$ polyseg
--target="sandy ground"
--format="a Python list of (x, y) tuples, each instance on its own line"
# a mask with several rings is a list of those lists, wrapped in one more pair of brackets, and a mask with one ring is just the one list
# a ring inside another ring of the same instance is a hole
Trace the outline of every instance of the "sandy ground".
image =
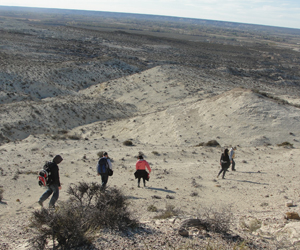
[[(228, 67), (205, 69), (184, 66), (176, 65), (158, 65), (145, 70), (113, 58), (104, 59), (118, 54), (130, 59), (131, 54), (124, 56), (117, 48), (136, 53), (151, 48), (149, 54), (174, 53), (169, 49), (180, 50), (173, 44), (144, 44), (140, 49), (132, 44), (125, 47), (121, 41), (109, 41), (93, 33), (90, 38), (71, 30), (67, 33), (46, 29), (21, 26), (20, 21), (10, 22), (6, 20), (1, 23), (8, 39), (2, 42), (4, 60), (1, 65), (0, 120), (0, 188), (4, 190), (3, 198), (0, 204), (0, 249), (31, 249), (27, 242), (32, 235), (29, 223), (32, 212), (40, 208), (37, 201), (45, 189), (38, 186), (37, 173), (46, 161), (50, 161), (58, 153), (65, 159), (59, 166), (62, 188), (57, 205), (69, 198), (66, 191), (70, 183), (89, 182), (100, 182), (100, 177), (96, 175), (97, 153), (106, 150), (112, 160), (114, 174), (108, 181), (108, 186), (120, 188), (129, 199), (129, 208), (142, 224), (157, 226), (158, 221), (152, 218), (171, 205), (181, 211), (177, 223), (186, 218), (195, 218), (203, 208), (212, 207), (217, 209), (227, 207), (231, 209), (233, 222), (231, 228), (234, 234), (243, 234), (266, 243), (271, 242), (269, 249), (277, 249), (274, 245), (284, 242), (291, 248), (300, 249), (299, 221), (285, 219), (286, 211), (299, 213), (300, 137), (300, 111), (298, 107), (300, 100), (297, 84), (292, 84), (290, 75), (286, 81), (278, 77), (275, 69), (271, 72), (276, 80), (270, 84), (254, 80), (255, 76), (242, 75), (247, 71), (252, 72), (251, 66), (242, 74), (242, 70), (230, 73)], [(65, 58), (53, 50), (62, 40), (60, 51), (83, 58), (81, 49), (72, 54), (67, 48), (77, 36), (79, 46), (90, 39), (105, 54), (102, 59), (78, 62), (76, 56), (61, 63)], [(134, 177), (136, 157), (142, 151), (152, 170), (147, 187), (138, 188)], [(217, 177), (220, 167), (219, 160), (224, 148), (236, 146), (236, 172), (228, 171), (224, 180)], [(253, 233), (247, 231), (242, 225), (256, 219), (263, 225)], [(43, 54), (37, 42), (35, 51), (29, 44), (36, 38), (39, 43), (41, 38), (47, 52)], [(10, 32), (11, 25), (18, 27), (17, 31), (31, 34), (22, 37), (23, 41), (15, 39), (18, 33)], [(196, 146), (214, 139), (219, 143), (219, 147)], [(158, 212), (146, 211), (150, 205), (157, 206)], [(269, 69), (264, 68), (258, 73), (269, 75)], [(126, 146), (122, 143), (130, 139), (134, 146)], [(23, 54), (20, 60), (15, 60), (15, 55)], [(50, 39), (55, 34), (61, 39)], [(163, 59), (157, 56), (157, 64)], [(124, 249), (116, 245), (113, 249)], [(286, 203), (294, 204), (287, 208)], [(175, 233), (178, 225), (174, 224)], [(287, 147), (278, 145), (285, 143)]]
[[(104, 150), (108, 152), (113, 162), (114, 175), (109, 179), (108, 186), (120, 188), (129, 199), (130, 208), (140, 221), (152, 221), (154, 216), (165, 209), (167, 205), (172, 205), (181, 211), (181, 217), (196, 217), (203, 207), (230, 207), (233, 214), (233, 222), (232, 230), (236, 232), (240, 230), (240, 222), (256, 218), (263, 223), (259, 234), (268, 237), (283, 229), (290, 222), (284, 219), (285, 213), (290, 211), (299, 212), (299, 184), (298, 180), (299, 170), (298, 125), (289, 120), (300, 118), (298, 109), (291, 107), (281, 107), (269, 100), (263, 101), (250, 91), (235, 89), (215, 97), (190, 104), (171, 105), (167, 110), (123, 120), (98, 122), (74, 129), (68, 133), (80, 136), (80, 141), (63, 138), (54, 138), (49, 135), (33, 135), (23, 140), (3, 144), (0, 148), (1, 156), (1, 186), (4, 190), (3, 199), (0, 205), (1, 219), (1, 243), (15, 249), (25, 247), (29, 234), (26, 229), (32, 211), (39, 208), (37, 201), (45, 189), (38, 187), (36, 172), (42, 167), (44, 162), (52, 159), (55, 154), (61, 154), (64, 160), (60, 165), (60, 172), (62, 187), (58, 204), (68, 198), (66, 191), (68, 184), (82, 182), (100, 182), (100, 178), (96, 174), (97, 153)], [(134, 176), (136, 157), (139, 152), (143, 152), (152, 169), (151, 176), (146, 188), (138, 188)], [(236, 144), (236, 172), (228, 171), (224, 180), (217, 177), (220, 156), (225, 147), (229, 147)], [(221, 147), (195, 147), (200, 142), (206, 142), (211, 138), (221, 142)], [(278, 147), (274, 142), (292, 141), (297, 146), (293, 148)], [(226, 101), (235, 95), (238, 100), (228, 110)], [(256, 115), (250, 116), (248, 112), (257, 113), (269, 110), (262, 120)], [(158, 213), (146, 211), (151, 204), (159, 209)], [(299, 240), (298, 235), (286, 234), (292, 242)], [(123, 141), (131, 139), (135, 146), (124, 146)], [(292, 201), (294, 206), (286, 207), (287, 201)], [(258, 143), (266, 145), (252, 146), (252, 143)], [(16, 238), (16, 233), (23, 236)], [(270, 126), (269, 118), (273, 121)], [(158, 195), (161, 199), (153, 198)], [(251, 119), (256, 126), (250, 123)]]

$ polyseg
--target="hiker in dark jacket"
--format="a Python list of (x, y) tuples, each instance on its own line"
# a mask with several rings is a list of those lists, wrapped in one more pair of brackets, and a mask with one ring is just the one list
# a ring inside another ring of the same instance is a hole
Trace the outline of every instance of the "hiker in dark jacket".
[(229, 150), (226, 148), (222, 154), (220, 160), (220, 164), (222, 169), (220, 171), (217, 176), (217, 179), (222, 172), (223, 172), (222, 179), (226, 178), (225, 177), (225, 174), (228, 169), (230, 165), (230, 159), (228, 154)]
[(101, 175), (102, 186), (101, 187), (102, 190), (105, 190), (107, 182), (108, 182), (108, 178), (109, 176), (107, 171), (103, 172), (100, 173), (99, 170), (99, 166), (101, 159), (103, 159), (104, 158), (107, 165), (106, 167), (111, 169), (112, 171), (112, 164), (108, 156), (108, 154), (109, 153), (105, 152), (103, 153), (103, 157), (99, 159), (97, 166), (98, 175)]
[(51, 173), (51, 180), (47, 186), (48, 186), (48, 189), (43, 193), (38, 202), (40, 206), (44, 207), (43, 206), (43, 202), (53, 193), (49, 203), (49, 208), (54, 208), (55, 206), (55, 204), (59, 197), (59, 191), (61, 188), (58, 164), (62, 162), (63, 158), (59, 155), (57, 155), (52, 159), (54, 160), (50, 163)]

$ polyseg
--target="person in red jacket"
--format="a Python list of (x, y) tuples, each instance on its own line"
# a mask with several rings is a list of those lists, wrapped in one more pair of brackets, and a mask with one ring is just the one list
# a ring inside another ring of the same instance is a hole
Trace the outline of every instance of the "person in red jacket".
[[(143, 156), (141, 155), (138, 156), (138, 161), (136, 163), (136, 167), (135, 178), (138, 178), (138, 187), (140, 187), (140, 182), (141, 178), (143, 178), (144, 188), (146, 185), (145, 181), (148, 180), (149, 180), (149, 174), (151, 173), (151, 169), (147, 161), (143, 159)], [(148, 173), (146, 170), (147, 167)]]

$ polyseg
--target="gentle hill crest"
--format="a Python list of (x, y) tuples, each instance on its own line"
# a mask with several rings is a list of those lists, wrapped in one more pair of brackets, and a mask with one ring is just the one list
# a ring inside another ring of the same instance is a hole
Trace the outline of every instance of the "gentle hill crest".
[[(216, 140), (223, 146), (233, 145), (248, 146), (252, 146), (275, 145), (287, 141), (297, 147), (299, 146), (300, 135), (300, 131), (297, 125), (300, 118), (300, 109), (294, 106), (281, 104), (254, 91), (241, 88), (236, 88), (219, 95), (192, 103), (187, 102), (184, 106), (179, 102), (162, 111), (154, 112), (118, 121), (112, 121), (106, 124), (102, 132), (108, 137), (114, 137), (120, 140), (125, 140), (131, 138), (136, 142), (147, 143), (155, 145), (160, 145), (177, 146), (181, 145), (194, 146), (202, 142), (206, 142), (210, 140)], [(79, 129), (74, 130), (80, 133)], [(89, 130), (93, 130), (92, 125)], [(96, 122), (95, 127), (98, 126)]]

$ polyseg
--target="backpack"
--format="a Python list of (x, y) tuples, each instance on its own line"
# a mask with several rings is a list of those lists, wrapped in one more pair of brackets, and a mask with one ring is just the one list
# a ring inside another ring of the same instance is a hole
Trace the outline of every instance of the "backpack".
[(106, 174), (108, 171), (109, 166), (108, 168), (107, 158), (106, 157), (102, 157), (98, 162), (97, 167), (97, 173), (100, 174)]
[(52, 180), (51, 171), (52, 162), (47, 162), (44, 166), (42, 170), (39, 171), (38, 182), (39, 186), (46, 186), (50, 184), (51, 184)]

